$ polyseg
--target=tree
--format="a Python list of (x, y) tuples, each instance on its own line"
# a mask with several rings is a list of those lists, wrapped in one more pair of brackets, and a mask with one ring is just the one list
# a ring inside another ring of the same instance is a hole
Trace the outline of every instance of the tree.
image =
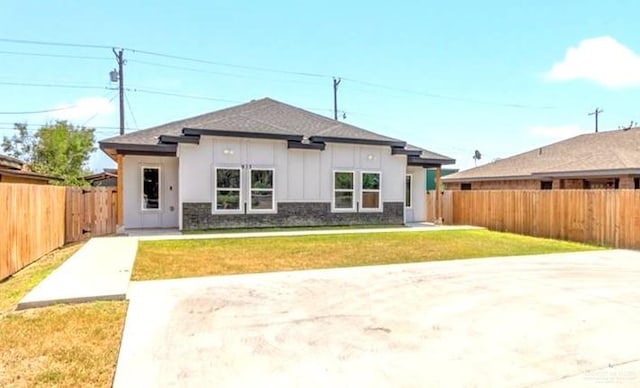
[(85, 184), (81, 177), (87, 172), (85, 168), (90, 155), (95, 149), (94, 145), (95, 139), (94, 133), (96, 129), (75, 126), (65, 121), (60, 120), (41, 127), (33, 136), (29, 135), (25, 124), (15, 124), (16, 128), (19, 132), (10, 139), (3, 137), (2, 150), (9, 155), (23, 160), (29, 164), (34, 172), (50, 175), (57, 176), (63, 179), (63, 184), (70, 185), (80, 185)]
[(18, 132), (10, 138), (4, 137), (1, 145), (3, 154), (19, 159), (29, 164), (32, 162), (33, 152), (35, 142), (35, 138), (29, 135), (28, 132), (27, 125), (23, 123), (14, 123), (14, 129)]
[(477, 167), (477, 161), (481, 159), (481, 154), (479, 150), (475, 150), (473, 158), (474, 159), (474, 163)]

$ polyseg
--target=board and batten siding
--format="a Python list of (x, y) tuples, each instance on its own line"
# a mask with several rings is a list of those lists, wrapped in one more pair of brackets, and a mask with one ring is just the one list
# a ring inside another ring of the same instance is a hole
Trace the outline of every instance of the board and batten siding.
[(412, 176), (412, 202), (410, 208), (405, 208), (406, 220), (408, 222), (423, 222), (427, 220), (425, 195), (426, 181), (426, 173), (424, 167), (414, 166), (407, 167), (407, 174)]
[[(200, 144), (179, 144), (178, 148), (180, 185), (179, 184), (180, 211), (184, 202), (213, 202), (214, 167), (237, 167), (250, 165), (254, 168), (275, 168), (275, 202), (331, 202), (333, 186), (333, 170), (355, 171), (355, 185), (360, 183), (360, 171), (380, 171), (382, 175), (382, 187), (381, 198), (382, 202), (404, 202), (404, 182), (406, 170), (406, 155), (391, 155), (390, 146), (375, 146), (348, 144), (327, 143), (325, 151), (312, 150), (288, 149), (286, 141), (205, 136), (201, 136)], [(182, 214), (179, 219), (182, 223)]]
[[(178, 192), (179, 188), (178, 173), (178, 158), (174, 157), (142, 156), (127, 155), (123, 159), (124, 166), (123, 170), (124, 174), (123, 195), (124, 223), (126, 228), (174, 228), (179, 226), (178, 220), (179, 216)], [(160, 209), (142, 210), (142, 167), (160, 167)]]

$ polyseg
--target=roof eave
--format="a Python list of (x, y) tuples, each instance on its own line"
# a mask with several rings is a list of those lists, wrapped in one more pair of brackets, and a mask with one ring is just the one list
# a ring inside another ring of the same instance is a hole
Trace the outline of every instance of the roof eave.
[(407, 159), (408, 165), (418, 166), (435, 167), (439, 167), (445, 165), (455, 164), (455, 159), (439, 159), (427, 158), (417, 157), (409, 155)]
[(516, 180), (532, 179), (531, 175), (508, 176), (494, 177), (496, 176), (484, 177), (453, 177), (450, 175), (441, 178), (445, 182), (457, 183), (460, 182), (467, 182), (488, 181)]
[(339, 143), (354, 144), (369, 145), (386, 146), (403, 148), (406, 146), (406, 142), (401, 141), (397, 140), (386, 140), (368, 139), (346, 138), (341, 137), (321, 136), (312, 136), (308, 138), (312, 142), (323, 143)]
[(591, 170), (558, 171), (540, 172), (535, 172), (531, 174), (531, 177), (538, 179), (543, 178), (576, 178), (578, 179), (586, 177), (604, 177), (624, 175), (640, 175), (640, 168), (623, 168), (621, 169), (613, 169)]
[(176, 156), (177, 144), (143, 144), (121, 143), (99, 142), (100, 148), (114, 160), (117, 154), (128, 155), (146, 155), (169, 156)]
[(190, 136), (197, 136), (201, 135), (214, 136), (229, 137), (252, 138), (282, 140), (303, 141), (303, 135), (282, 134), (274, 133), (267, 133), (243, 131), (215, 130), (217, 129), (202, 129), (185, 127), (182, 131), (183, 135)]

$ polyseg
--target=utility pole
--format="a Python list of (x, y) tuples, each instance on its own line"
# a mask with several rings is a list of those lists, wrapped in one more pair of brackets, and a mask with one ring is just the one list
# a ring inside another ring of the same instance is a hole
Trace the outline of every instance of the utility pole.
[(596, 108), (594, 112), (588, 113), (589, 116), (594, 115), (595, 117), (595, 131), (597, 134), (598, 130), (598, 117), (600, 113), (603, 113), (603, 110), (598, 108)]
[(334, 102), (334, 120), (338, 120), (337, 98), (337, 90), (339, 85), (341, 81), (341, 78), (335, 79), (337, 78), (333, 77), (333, 82)]
[(110, 73), (112, 82), (118, 81), (119, 93), (119, 102), (120, 124), (120, 135), (124, 135), (124, 126), (125, 128), (124, 119), (124, 92), (123, 71), (123, 67), (125, 63), (123, 56), (123, 48), (117, 51), (114, 47), (113, 52), (116, 58), (118, 65), (118, 70), (117, 72), (114, 70)]

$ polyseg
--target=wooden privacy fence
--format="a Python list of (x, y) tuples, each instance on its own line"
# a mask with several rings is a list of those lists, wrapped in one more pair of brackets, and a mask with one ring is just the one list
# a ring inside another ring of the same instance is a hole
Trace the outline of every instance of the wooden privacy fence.
[(0, 183), (0, 280), (4, 279), (51, 251), (67, 243), (83, 240), (91, 237), (115, 233), (116, 227), (117, 196), (116, 189), (111, 187), (85, 188), (77, 188), (40, 185)]
[(78, 241), (92, 237), (115, 233), (117, 220), (117, 192), (115, 187), (94, 187), (90, 188), (68, 187), (66, 190), (66, 196), (65, 205), (66, 209), (65, 238), (65, 243)]
[(0, 183), (0, 280), (4, 279), (49, 252), (63, 245), (65, 241), (65, 187), (38, 185)]
[(443, 221), (448, 224), (462, 224), (482, 226), (492, 230), (510, 232), (534, 236), (575, 241), (624, 248), (640, 249), (640, 190), (533, 190), (529, 191), (503, 190), (499, 191), (446, 191), (443, 200)]

